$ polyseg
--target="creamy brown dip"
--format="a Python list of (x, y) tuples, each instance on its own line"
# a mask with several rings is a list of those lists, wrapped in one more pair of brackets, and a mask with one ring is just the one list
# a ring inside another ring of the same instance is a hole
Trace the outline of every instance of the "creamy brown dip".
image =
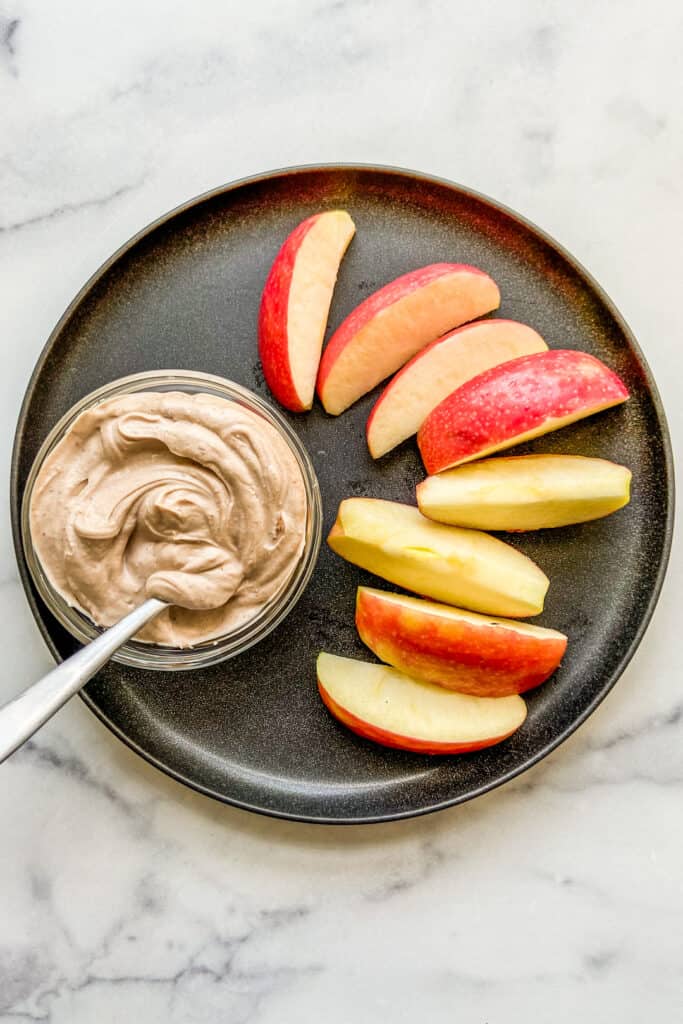
[(111, 399), (81, 414), (44, 462), (36, 480), (30, 507), (30, 530), (35, 551), (48, 578), (63, 598), (101, 626), (111, 625), (150, 596), (173, 604), (143, 629), (136, 639), (183, 648), (231, 632), (253, 617), (286, 585), (299, 561), (304, 543), (307, 508), (303, 479), (297, 461), (283, 438), (267, 421), (238, 404), (207, 394), (141, 392)]

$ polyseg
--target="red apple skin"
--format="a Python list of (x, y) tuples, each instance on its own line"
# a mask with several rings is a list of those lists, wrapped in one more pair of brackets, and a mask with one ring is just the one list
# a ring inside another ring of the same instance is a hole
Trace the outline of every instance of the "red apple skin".
[(416, 738), (403, 736), (374, 726), (341, 707), (329, 694), (318, 678), (318, 689), (322, 700), (332, 715), (353, 732), (362, 737), (384, 746), (429, 755), (449, 755), (474, 752), (501, 742), (517, 731), (517, 727), (509, 732), (496, 737), (489, 737), (478, 742), (454, 744), (420, 740)]
[[(393, 305), (410, 293), (426, 286), (441, 277), (461, 271), (480, 276), (490, 280), (489, 275), (478, 268), (464, 264), (437, 263), (420, 268), (400, 276), (375, 292), (358, 305), (346, 318), (331, 337), (323, 353), (319, 369), (316, 388), (319, 396), (324, 405), (323, 394), (327, 380), (340, 354), (368, 322), (374, 318), (383, 310)], [(490, 281), (497, 294), (497, 302), (490, 307), (496, 309), (501, 298), (496, 285)]]
[(462, 385), (432, 411), (418, 432), (418, 444), (425, 467), (430, 475), (558, 428), (563, 425), (628, 400), (629, 392), (619, 377), (596, 358), (586, 353), (569, 350), (552, 350), (520, 357), (492, 368)]
[(294, 386), (290, 367), (287, 328), (289, 295), (297, 254), (305, 237), (320, 217), (320, 212), (302, 221), (286, 239), (272, 265), (264, 286), (258, 318), (258, 347), (265, 379), (270, 390), (279, 403), (292, 412), (306, 411)]
[(459, 621), (429, 614), (429, 602), (401, 605), (391, 599), (392, 595), (362, 587), (357, 590), (356, 625), (361, 639), (381, 660), (413, 677), (469, 695), (484, 697), (501, 697), (522, 693), (541, 684), (557, 669), (566, 650), (567, 638), (552, 631), (543, 638), (493, 624), (487, 616), (480, 616), (476, 625), (466, 617)]

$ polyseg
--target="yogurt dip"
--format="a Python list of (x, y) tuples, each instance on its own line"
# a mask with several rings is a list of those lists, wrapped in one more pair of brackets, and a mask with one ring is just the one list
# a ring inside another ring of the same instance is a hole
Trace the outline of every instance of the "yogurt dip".
[(255, 616), (287, 585), (300, 560), (306, 539), (307, 501), (301, 470), (287, 443), (269, 422), (235, 402), (204, 393), (140, 392), (113, 398), (81, 413), (45, 460), (36, 479), (28, 514), (32, 543), (46, 576), (59, 594), (100, 626), (110, 626), (150, 596), (172, 604), (136, 636), (138, 640), (182, 649), (234, 632)]

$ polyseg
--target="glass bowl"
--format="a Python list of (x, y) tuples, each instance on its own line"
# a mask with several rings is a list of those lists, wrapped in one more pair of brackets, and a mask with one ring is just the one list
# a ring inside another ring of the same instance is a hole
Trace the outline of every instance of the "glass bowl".
[(37, 590), (52, 614), (78, 640), (85, 643), (95, 638), (102, 630), (56, 592), (45, 574), (34, 550), (29, 525), (29, 510), (34, 484), (44, 460), (82, 412), (108, 399), (140, 391), (172, 391), (205, 392), (236, 403), (263, 418), (279, 433), (290, 449), (301, 471), (307, 503), (304, 546), (299, 560), (287, 584), (262, 607), (258, 614), (234, 631), (188, 648), (176, 648), (131, 640), (125, 643), (112, 659), (126, 665), (147, 669), (173, 671), (194, 669), (215, 664), (240, 654), (258, 642), (282, 622), (303, 594), (317, 561), (322, 536), (322, 506), (319, 488), (313, 465), (303, 445), (280, 413), (248, 389), (217, 376), (194, 371), (160, 370), (140, 373), (118, 379), (85, 396), (65, 414), (53, 428), (41, 447), (30, 472), (22, 500), (21, 521), (22, 542), (28, 566)]

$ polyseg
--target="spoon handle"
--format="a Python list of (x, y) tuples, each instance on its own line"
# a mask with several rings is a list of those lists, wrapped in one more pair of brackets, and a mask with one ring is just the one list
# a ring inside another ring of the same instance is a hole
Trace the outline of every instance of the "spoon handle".
[(134, 635), (148, 622), (168, 605), (158, 599), (149, 599), (76, 653), (64, 661), (17, 697), (0, 708), (0, 763), (6, 759), (42, 725), (103, 666), (123, 643)]

